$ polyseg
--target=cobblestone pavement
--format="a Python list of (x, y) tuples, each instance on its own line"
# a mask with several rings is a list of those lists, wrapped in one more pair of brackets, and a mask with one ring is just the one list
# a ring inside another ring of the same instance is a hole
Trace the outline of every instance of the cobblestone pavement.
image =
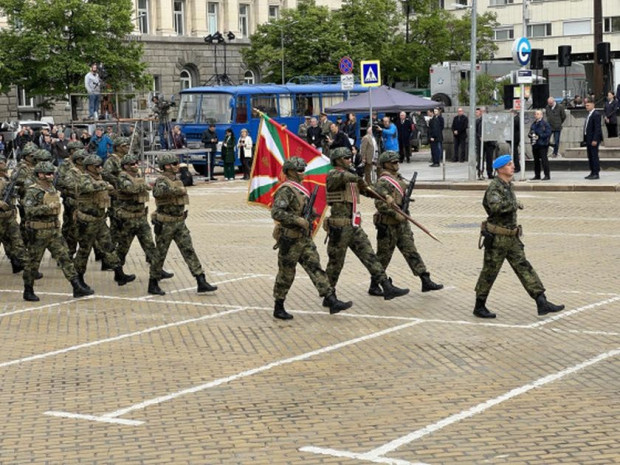
[[(526, 206), (521, 215), (527, 254), (548, 289), (548, 297), (568, 310), (542, 319), (510, 268), (505, 264), (488, 301), (498, 316), (493, 322), (473, 318), (474, 286), (483, 261), (476, 232), (484, 215), (480, 191), (424, 190), (416, 193), (413, 215), (442, 239), (442, 245), (416, 231), (417, 244), (434, 279), (447, 285), (442, 291), (425, 294), (398, 254), (387, 271), (397, 285), (412, 287), (410, 295), (389, 302), (366, 294), (370, 276), (350, 252), (338, 289), (339, 297), (355, 301), (352, 309), (330, 317), (302, 268), (285, 304), (296, 319), (286, 323), (272, 319), (272, 293), (276, 260), (268, 210), (246, 204), (247, 184), (239, 181), (192, 187), (189, 226), (209, 280), (220, 287), (211, 295), (197, 295), (196, 285), (175, 246), (165, 265), (176, 276), (161, 283), (166, 296), (147, 296), (148, 269), (135, 242), (125, 269), (137, 275), (136, 281), (120, 288), (93, 260), (85, 279), (96, 289), (96, 296), (77, 300), (48, 254), (41, 265), (44, 278), (35, 285), (42, 302), (30, 303), (21, 300), (21, 277), (11, 274), (7, 258), (1, 258), (0, 353), (1, 384), (0, 464), (13, 464), (352, 464), (620, 464), (620, 285), (620, 219), (617, 192), (523, 192), (518, 195)], [(366, 231), (374, 238), (371, 221), (372, 203), (365, 198), (362, 205)], [(324, 231), (320, 231), (316, 240), (325, 267)]]

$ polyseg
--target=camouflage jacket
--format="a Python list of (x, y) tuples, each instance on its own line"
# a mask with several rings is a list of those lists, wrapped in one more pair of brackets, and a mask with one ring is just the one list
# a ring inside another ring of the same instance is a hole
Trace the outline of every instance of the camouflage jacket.
[(277, 190), (275, 194), (271, 210), (271, 218), (279, 222), (283, 227), (299, 229), (295, 222), (301, 215), (308, 199), (300, 192), (296, 191), (295, 187), (283, 183)]
[(35, 182), (34, 173), (34, 165), (30, 164), (26, 160), (22, 160), (18, 165), (15, 171), (19, 170), (16, 184), (18, 195), (22, 200), (25, 196), (26, 190), (29, 186)]
[(144, 179), (138, 176), (134, 176), (130, 173), (124, 170), (119, 174), (117, 188), (117, 198), (115, 204), (118, 208), (130, 212), (140, 212), (144, 210), (145, 206), (149, 199), (149, 190), (151, 190), (150, 186), (147, 185)]
[(23, 203), (27, 221), (33, 221), (50, 222), (57, 220), (60, 210), (60, 198), (58, 193), (51, 183), (43, 182), (38, 181), (27, 188), (23, 199)]
[(98, 176), (96, 177), (86, 172), (80, 177), (78, 188), (79, 192), (78, 203), (78, 210), (83, 213), (100, 218), (105, 216), (106, 210), (110, 205), (109, 193), (113, 188), (110, 184), (102, 179)]
[[(390, 178), (399, 185), (404, 194), (408, 184), (398, 172), (394, 174), (384, 170), (374, 186), (375, 191), (384, 197), (388, 195), (394, 198), (396, 205), (401, 206), (403, 201), (403, 195), (386, 177)], [(383, 200), (375, 200), (375, 206), (380, 214), (392, 218), (396, 218), (401, 216), (394, 209), (389, 207)]]
[[(331, 208), (331, 217), (338, 218), (351, 218), (353, 211), (352, 206), (354, 205), (349, 201), (342, 200), (340, 201), (330, 201), (330, 193), (342, 193), (343, 196), (350, 194), (346, 191), (351, 189), (351, 183), (356, 192), (364, 193), (367, 186), (363, 179), (356, 174), (341, 168), (335, 168), (329, 171), (326, 180), (326, 187), (328, 202)], [(359, 203), (359, 194), (356, 194), (357, 198)]]
[(186, 189), (176, 175), (170, 172), (165, 172), (157, 178), (153, 187), (153, 196), (156, 200), (157, 212), (167, 215), (176, 216), (181, 216), (185, 210), (185, 206), (189, 203)]
[(512, 229), (517, 227), (517, 215), (518, 203), (513, 190), (513, 185), (511, 181), (507, 183), (496, 176), (490, 183), (485, 193), (483, 201), (483, 205), (488, 215), (487, 221), (495, 225)]
[(118, 180), (119, 175), (121, 171), (121, 162), (122, 156), (116, 153), (112, 153), (106, 160), (103, 166), (103, 170), (102, 175), (103, 179), (117, 188)]

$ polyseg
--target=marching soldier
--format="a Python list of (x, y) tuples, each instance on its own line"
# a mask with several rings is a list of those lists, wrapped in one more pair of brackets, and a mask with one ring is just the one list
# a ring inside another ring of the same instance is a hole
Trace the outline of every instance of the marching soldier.
[(346, 148), (338, 148), (330, 151), (331, 164), (335, 167), (328, 173), (326, 182), (327, 202), (331, 209), (331, 216), (326, 219), (324, 227), (328, 230), (328, 236), (329, 240), (327, 249), (329, 260), (326, 270), (331, 286), (336, 287), (345, 259), (348, 247), (352, 250), (371, 274), (371, 278), (382, 287), (384, 300), (389, 300), (407, 294), (409, 290), (396, 287), (387, 276), (383, 267), (374, 252), (367, 236), (361, 226), (361, 215), (358, 208), (361, 193), (370, 197), (372, 190), (361, 177), (351, 171), (352, 155), (350, 150)]
[(305, 161), (298, 157), (292, 157), (283, 162), (282, 171), (287, 178), (278, 188), (275, 194), (271, 212), (271, 216), (277, 223), (274, 235), (277, 239), (278, 253), (278, 272), (273, 290), (275, 300), (274, 317), (280, 319), (293, 319), (292, 315), (287, 312), (284, 307), (284, 302), (295, 277), (297, 263), (301, 264), (310, 277), (320, 296), (324, 298), (323, 305), (330, 308), (330, 314), (334, 314), (351, 307), (353, 302), (343, 302), (338, 300), (334, 290), (321, 266), (319, 255), (310, 233), (310, 223), (312, 219), (312, 213), (309, 220), (301, 216), (310, 197), (310, 193), (302, 183), (306, 166)]
[(124, 265), (126, 257), (134, 237), (137, 237), (140, 244), (146, 255), (147, 261), (150, 265), (148, 294), (164, 295), (158, 284), (158, 274), (156, 268), (158, 263), (156, 247), (152, 236), (152, 232), (147, 219), (149, 192), (152, 188), (146, 184), (145, 179), (139, 176), (138, 159), (135, 155), (125, 154), (121, 161), (122, 170), (118, 176), (116, 194), (116, 216), (123, 226), (118, 232), (118, 241), (117, 252), (121, 265)]
[(63, 217), (62, 232), (67, 244), (70, 256), (74, 257), (77, 250), (78, 241), (76, 217), (77, 213), (77, 201), (82, 177), (84, 173), (83, 161), (88, 156), (88, 152), (82, 148), (73, 150), (70, 156), (70, 162), (65, 162), (61, 167), (67, 166), (68, 168), (63, 169), (58, 178), (58, 185), (63, 195)]
[(7, 172), (6, 158), (0, 155), (0, 241), (4, 246), (6, 252), (11, 261), (13, 273), (17, 273), (23, 270), (28, 261), (28, 257), (16, 218), (17, 216), (17, 210), (15, 202), (16, 196), (16, 191), (10, 194), (7, 202), (3, 201), (10, 184), (10, 179)]
[(114, 189), (111, 185), (102, 179), (101, 173), (102, 169), (102, 161), (99, 156), (92, 154), (86, 157), (83, 162), (85, 172), (82, 176), (78, 187), (77, 212), (76, 212), (79, 247), (74, 261), (79, 280), (84, 287), (91, 288), (84, 282), (84, 275), (86, 271), (89, 256), (94, 244), (97, 240), (103, 254), (103, 260), (115, 270), (114, 279), (120, 287), (135, 280), (135, 275), (125, 275), (111, 240), (109, 227), (106, 222), (106, 210), (110, 205), (110, 198), (109, 193)]
[(25, 226), (29, 239), (29, 260), (23, 275), (24, 287), (23, 299), (27, 301), (40, 301), (39, 297), (34, 293), (33, 285), (42, 257), (46, 250), (50, 251), (53, 258), (57, 260), (65, 277), (69, 280), (73, 288), (73, 297), (91, 296), (94, 292), (82, 285), (78, 278), (73, 264), (69, 256), (66, 244), (60, 232), (60, 226), (58, 216), (60, 212), (60, 196), (51, 183), (56, 169), (51, 162), (44, 161), (38, 164), (34, 169), (37, 178), (37, 182), (28, 187), (24, 196)]
[[(121, 160), (129, 151), (129, 138), (119, 136), (113, 139), (113, 143), (114, 149), (112, 154), (104, 161), (102, 176), (104, 180), (113, 186), (116, 190), (118, 187), (119, 176), (121, 172)], [(110, 230), (113, 244), (116, 246), (118, 239), (117, 237), (121, 226), (121, 221), (116, 214), (117, 206), (116, 195), (116, 191), (112, 191), (111, 198), (111, 206), (108, 210), (108, 214), (110, 218)]]
[(473, 314), (480, 318), (495, 318), (496, 314), (489, 311), (486, 306), (487, 297), (504, 261), (507, 260), (530, 296), (536, 300), (538, 315), (542, 315), (563, 310), (565, 305), (556, 305), (546, 300), (545, 289), (539, 277), (525, 256), (523, 243), (520, 238), (522, 229), (517, 223), (517, 209), (522, 209), (523, 205), (517, 201), (513, 188), (512, 180), (514, 173), (514, 166), (510, 155), (502, 155), (493, 162), (493, 167), (497, 172), (497, 176), (492, 180), (487, 189), (483, 201), (483, 205), (488, 215), (487, 221), (483, 222), (481, 228), (481, 240), (485, 249), (483, 267), (476, 286), (476, 301)]
[(193, 247), (190, 232), (186, 225), (185, 220), (188, 213), (184, 206), (190, 204), (185, 186), (177, 177), (179, 170), (179, 164), (177, 155), (170, 153), (166, 153), (159, 156), (157, 160), (160, 169), (164, 172), (156, 179), (153, 189), (153, 194), (156, 204), (156, 211), (151, 216), (154, 227), (158, 260), (155, 268), (158, 274), (157, 278), (161, 279), (162, 269), (170, 244), (174, 240), (189, 268), (191, 273), (197, 279), (197, 293), (216, 291), (218, 286), (209, 284), (206, 280), (203, 269)]
[[(377, 232), (377, 256), (383, 267), (387, 269), (392, 257), (395, 247), (402, 253), (414, 275), (420, 277), (422, 285), (421, 292), (433, 291), (442, 289), (443, 285), (432, 281), (421, 256), (417, 251), (411, 226), (404, 216), (398, 213), (385, 202), (378, 199), (374, 201), (377, 211), (374, 216), (374, 221)], [(379, 156), (379, 163), (383, 170), (381, 176), (375, 184), (375, 191), (386, 198), (391, 197), (396, 205), (402, 206), (407, 187), (407, 183), (399, 173), (399, 153), (395, 151), (386, 151)], [(377, 281), (372, 281), (368, 292), (372, 295), (383, 295)]]

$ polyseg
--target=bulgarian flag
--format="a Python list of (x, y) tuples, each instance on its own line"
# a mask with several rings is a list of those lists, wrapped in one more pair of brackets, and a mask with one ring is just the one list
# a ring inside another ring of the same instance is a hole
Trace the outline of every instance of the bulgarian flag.
[(306, 161), (307, 165), (303, 184), (311, 193), (318, 184), (319, 188), (314, 205), (315, 212), (320, 216), (315, 222), (314, 232), (316, 232), (325, 212), (326, 202), (326, 192), (325, 187), (327, 174), (332, 167), (328, 158), (302, 139), (261, 112), (261, 121), (258, 133), (251, 173), (248, 198), (249, 203), (271, 208), (274, 193), (284, 178), (281, 171), (284, 160), (294, 156), (300, 157)]

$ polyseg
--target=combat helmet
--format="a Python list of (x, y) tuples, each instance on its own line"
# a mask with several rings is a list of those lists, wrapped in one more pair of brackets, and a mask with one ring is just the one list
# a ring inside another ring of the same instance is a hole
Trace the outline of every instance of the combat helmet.
[(282, 168), (282, 172), (285, 173), (290, 170), (299, 172), (303, 172), (307, 166), (306, 161), (299, 157), (290, 157), (283, 162)]
[(84, 148), (84, 144), (80, 141), (72, 141), (67, 144), (67, 149), (70, 150), (76, 150)]
[(84, 158), (83, 165), (85, 167), (90, 166), (88, 165), (101, 166), (102, 164), (102, 160), (98, 155), (94, 154), (90, 154)]
[(75, 163), (78, 160), (82, 160), (86, 158), (89, 154), (85, 149), (81, 148), (74, 151), (71, 156), (71, 160)]
[(159, 167), (163, 169), (165, 165), (170, 164), (177, 163), (178, 161), (178, 157), (176, 154), (170, 153), (165, 153), (158, 156), (157, 161)]
[(123, 145), (129, 145), (129, 138), (121, 136), (118, 136), (114, 138), (113, 143), (114, 147), (119, 147)]
[(50, 173), (55, 173), (56, 169), (54, 165), (49, 161), (40, 161), (34, 168), (34, 174), (43, 173), (49, 174)]
[(132, 154), (125, 154), (121, 160), (121, 166), (127, 165), (128, 164), (132, 164), (138, 162), (138, 158), (136, 155)]
[(390, 150), (386, 151), (384, 151), (379, 157), (379, 163), (381, 164), (385, 163), (398, 161), (400, 160), (400, 156), (398, 152)]
[(338, 147), (338, 148), (331, 150), (330, 150), (329, 154), (331, 163), (333, 164), (338, 160), (342, 158), (351, 157), (352, 157), (352, 153), (350, 149), (343, 147)]
[(37, 163), (37, 164), (42, 162), (45, 161), (52, 161), (52, 157), (51, 153), (47, 150), (43, 149), (37, 149), (33, 154), (33, 158)]
[(24, 157), (30, 156), (32, 155), (39, 149), (37, 145), (33, 142), (29, 142), (24, 145), (24, 146), (21, 152), (21, 156)]

